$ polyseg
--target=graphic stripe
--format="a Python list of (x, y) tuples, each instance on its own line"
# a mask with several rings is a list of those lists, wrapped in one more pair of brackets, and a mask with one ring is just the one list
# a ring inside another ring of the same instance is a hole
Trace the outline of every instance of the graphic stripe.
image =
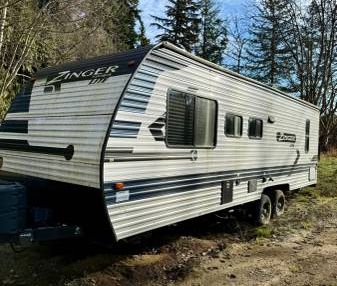
[(122, 152), (107, 151), (105, 157), (105, 162), (122, 162), (147, 161), (170, 160), (194, 160), (193, 152), (176, 152), (172, 153), (164, 152), (143, 152), (133, 153), (131, 149), (131, 152), (122, 151)]
[[(226, 180), (232, 180), (239, 184), (256, 179), (267, 180), (274, 180), (275, 177), (295, 174), (307, 171), (309, 172), (309, 168), (317, 164), (301, 164), (303, 165), (262, 168), (243, 170), (218, 172), (214, 173), (207, 173), (192, 175), (170, 177), (166, 178), (142, 180), (122, 182), (125, 184), (124, 190), (129, 191), (129, 201), (144, 199), (157, 196), (194, 190), (206, 186), (220, 186), (221, 183)], [(116, 203), (116, 192), (113, 188), (114, 182), (109, 182), (104, 185), (105, 198), (107, 204), (112, 204)]]
[(21, 133), (23, 133), (27, 134), (28, 132), (28, 121), (26, 120), (6, 120), (2, 122), (0, 126), (0, 132)]
[(117, 121), (117, 119), (114, 123), (110, 133), (110, 137), (121, 138), (137, 138), (137, 137), (141, 124), (140, 122), (124, 121)]

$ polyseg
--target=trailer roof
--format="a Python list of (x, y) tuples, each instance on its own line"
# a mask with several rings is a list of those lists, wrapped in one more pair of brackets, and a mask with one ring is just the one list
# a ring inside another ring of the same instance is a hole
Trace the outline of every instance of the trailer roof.
[(91, 68), (114, 64), (122, 66), (120, 67), (119, 74), (133, 73), (142, 61), (151, 50), (163, 47), (170, 49), (185, 56), (201, 63), (213, 69), (243, 80), (273, 91), (280, 95), (312, 108), (319, 110), (319, 108), (315, 105), (284, 92), (280, 90), (250, 78), (234, 72), (190, 53), (185, 50), (174, 45), (168, 42), (162, 42), (156, 45), (152, 45), (123, 52), (106, 55), (63, 64), (52, 67), (48, 67), (41, 70), (36, 73), (36, 77), (48, 76), (67, 70), (76, 71)]
[[(135, 70), (146, 55), (153, 47), (153, 44), (148, 46), (144, 47), (122, 52), (100, 56), (82, 60), (70, 62), (55, 66), (49, 67), (42, 69), (36, 73), (36, 77), (42, 77), (47, 76), (61, 72), (67, 70), (75, 71), (79, 70), (83, 70), (89, 68), (102, 67), (102, 66), (115, 64), (118, 65), (120, 64), (123, 69), (120, 73), (129, 73)], [(127, 64), (131, 62), (132, 60), (132, 64)]]

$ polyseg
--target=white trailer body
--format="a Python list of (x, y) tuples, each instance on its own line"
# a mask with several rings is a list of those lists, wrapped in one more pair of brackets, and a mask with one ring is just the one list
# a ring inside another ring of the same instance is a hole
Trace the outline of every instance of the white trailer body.
[[(57, 207), (62, 209), (62, 202), (70, 197), (69, 215), (59, 217), (81, 217), (81, 212), (101, 212), (100, 216), (90, 217), (99, 220), (107, 220), (110, 229), (117, 240), (184, 220), (258, 200), (266, 188), (275, 187), (290, 190), (316, 184), (318, 153), (319, 112), (317, 107), (262, 84), (229, 71), (192, 55), (168, 43), (161, 43), (156, 46), (42, 70), (31, 89), (17, 96), (0, 128), (0, 155), (2, 159), (1, 175), (12, 182), (18, 178), (25, 178), (24, 182), (38, 180), (26, 189), (34, 188), (42, 181), (45, 187), (37, 193), (57, 192), (52, 186), (57, 184), (63, 197)], [(85, 193), (85, 210), (76, 210), (81, 201), (81, 192)], [(73, 221), (81, 226), (81, 218)]]

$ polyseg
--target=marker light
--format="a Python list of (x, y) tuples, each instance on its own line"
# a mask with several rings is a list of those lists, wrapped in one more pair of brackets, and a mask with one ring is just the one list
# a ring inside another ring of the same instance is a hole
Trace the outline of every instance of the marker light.
[(124, 188), (124, 183), (119, 182), (114, 184), (114, 189), (116, 190), (120, 190)]

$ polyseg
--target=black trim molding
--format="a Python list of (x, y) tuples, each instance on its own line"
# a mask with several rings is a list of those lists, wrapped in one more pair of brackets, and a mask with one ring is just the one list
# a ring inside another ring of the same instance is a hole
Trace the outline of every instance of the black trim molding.
[(62, 156), (67, 160), (71, 160), (73, 156), (74, 152), (74, 146), (72, 145), (68, 145), (67, 147), (63, 148), (53, 147), (37, 146), (29, 145), (28, 141), (26, 140), (8, 139), (0, 139), (0, 149), (4, 150), (17, 151), (23, 152), (38, 153), (52, 155)]

